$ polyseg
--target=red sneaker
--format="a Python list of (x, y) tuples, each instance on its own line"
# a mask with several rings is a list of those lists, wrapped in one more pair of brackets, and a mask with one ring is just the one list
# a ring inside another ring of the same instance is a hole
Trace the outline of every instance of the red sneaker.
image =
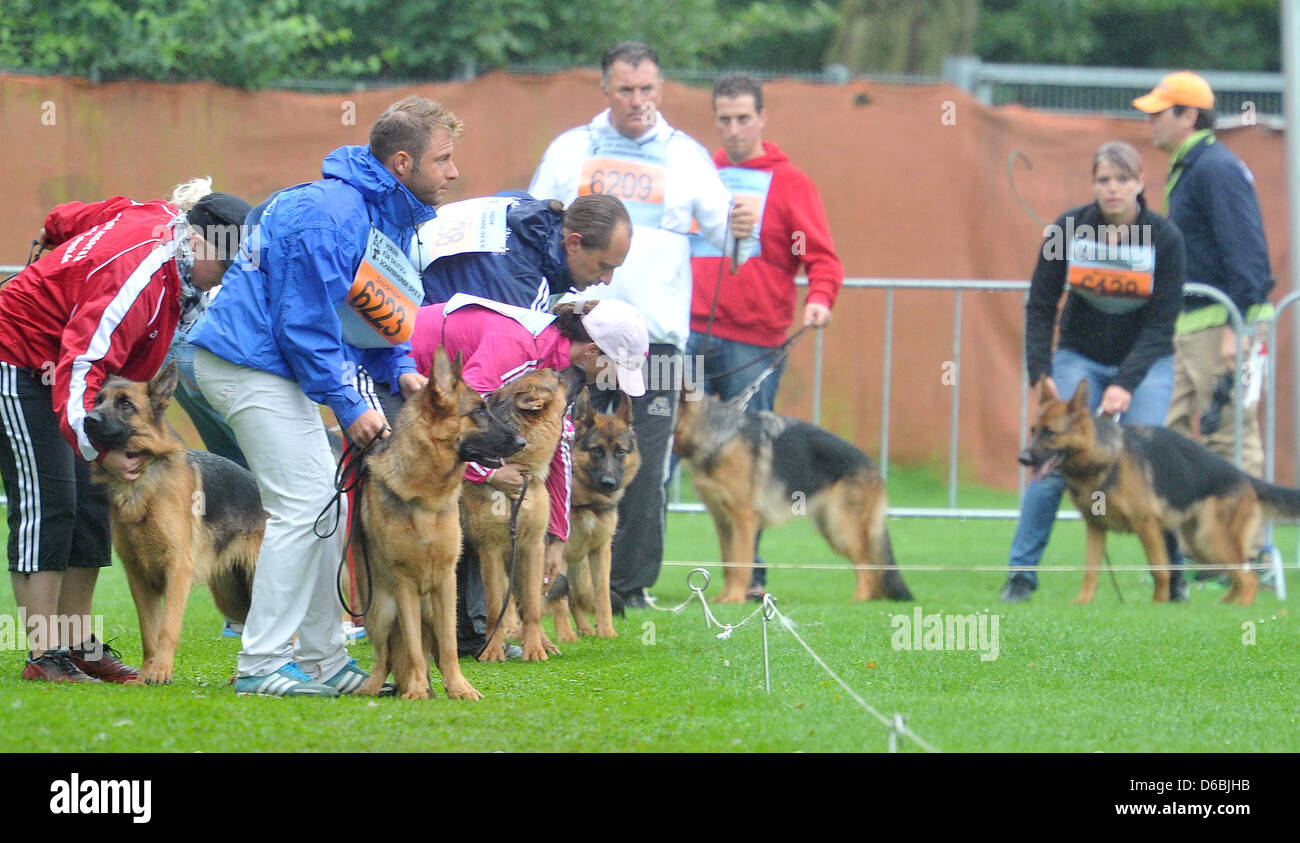
[[(70, 653), (70, 660), (78, 669), (91, 677), (111, 683), (130, 684), (138, 684), (142, 682), (139, 670), (122, 662), (119, 653), (107, 643), (100, 642), (98, 658), (89, 657), (84, 647), (71, 648)], [(92, 635), (91, 642), (95, 640)]]
[(45, 652), (40, 658), (32, 659), (29, 655), (21, 675), (22, 680), (61, 682), (77, 682), (98, 683), (100, 680), (86, 674), (72, 660), (68, 650), (60, 649)]

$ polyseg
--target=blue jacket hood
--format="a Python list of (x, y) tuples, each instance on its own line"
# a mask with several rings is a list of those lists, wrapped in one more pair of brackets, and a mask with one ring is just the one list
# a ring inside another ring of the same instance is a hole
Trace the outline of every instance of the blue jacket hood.
[(413, 226), (435, 217), (435, 209), (424, 204), (390, 172), (370, 151), (368, 146), (352, 145), (337, 148), (323, 159), (321, 172), (323, 178), (343, 181), (358, 191), (368, 204), (376, 206), (383, 218), (399, 220), (404, 224), (410, 219)]

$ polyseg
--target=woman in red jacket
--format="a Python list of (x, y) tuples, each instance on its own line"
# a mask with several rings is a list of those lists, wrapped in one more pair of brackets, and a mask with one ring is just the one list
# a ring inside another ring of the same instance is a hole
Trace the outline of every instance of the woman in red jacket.
[(45, 221), (40, 240), (54, 251), (25, 268), (0, 291), (0, 466), (8, 502), (8, 557), (14, 596), (25, 621), (31, 650), (21, 676), (29, 680), (139, 682), (138, 671), (124, 664), (88, 631), (97, 572), (111, 561), (107, 501), (103, 488), (90, 486), (88, 463), (94, 461), (125, 481), (138, 479), (144, 458), (119, 451), (101, 451), (87, 435), (83, 424), (104, 381), (113, 374), (144, 382), (159, 370), (183, 310), (197, 304), (203, 291), (217, 284), (238, 247), (249, 204), (229, 194), (210, 194), (186, 214), (164, 201), (138, 203), (121, 196), (94, 203), (73, 202), (57, 207)]

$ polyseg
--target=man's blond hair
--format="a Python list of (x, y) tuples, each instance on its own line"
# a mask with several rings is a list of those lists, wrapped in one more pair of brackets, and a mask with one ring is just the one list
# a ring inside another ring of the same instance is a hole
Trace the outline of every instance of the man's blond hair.
[(454, 140), (463, 134), (463, 122), (443, 104), (417, 95), (411, 95), (390, 105), (376, 121), (372, 127), (369, 139), (370, 152), (380, 161), (387, 163), (394, 153), (405, 150), (418, 163), (426, 152), (431, 134), (438, 129), (445, 131)]

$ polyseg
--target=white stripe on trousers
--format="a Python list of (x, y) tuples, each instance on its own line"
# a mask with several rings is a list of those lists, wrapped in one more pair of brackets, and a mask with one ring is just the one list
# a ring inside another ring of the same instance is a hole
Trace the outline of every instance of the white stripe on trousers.
[(0, 363), (0, 412), (11, 447), (18, 476), (18, 485), (22, 498), (18, 504), (20, 511), (20, 524), (17, 541), (18, 547), (18, 571), (23, 572), (35, 572), (39, 570), (41, 503), (38, 469), (32, 443), (17, 388), (18, 367), (8, 363)]

